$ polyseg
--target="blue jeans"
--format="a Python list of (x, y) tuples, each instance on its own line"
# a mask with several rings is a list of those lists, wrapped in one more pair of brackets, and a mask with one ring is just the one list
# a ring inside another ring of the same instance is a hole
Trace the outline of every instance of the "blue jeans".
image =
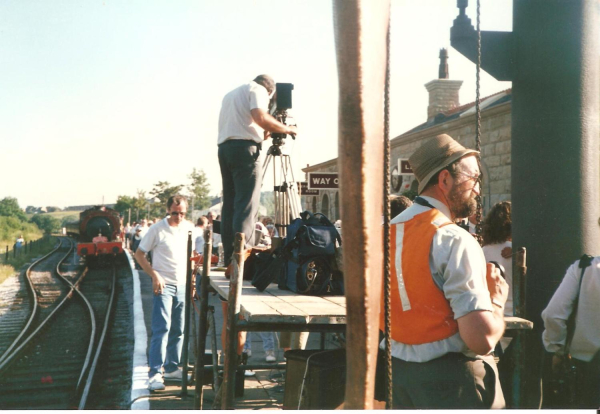
[[(259, 332), (263, 343), (263, 351), (274, 351), (275, 347), (274, 346), (274, 332)], [(246, 341), (244, 345), (244, 351), (251, 349), (251, 340), (252, 332), (248, 332)]]
[(164, 365), (164, 371), (168, 373), (172, 372), (178, 369), (183, 344), (184, 320), (185, 298), (185, 286), (166, 285), (161, 295), (154, 295), (151, 326), (152, 332), (149, 354), (149, 367), (150, 365), (149, 378), (160, 372)]

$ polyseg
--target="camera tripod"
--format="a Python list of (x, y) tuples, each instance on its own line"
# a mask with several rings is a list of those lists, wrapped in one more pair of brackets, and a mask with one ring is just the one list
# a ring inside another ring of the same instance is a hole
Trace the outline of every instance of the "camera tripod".
[(290, 223), (291, 219), (299, 218), (302, 210), (300, 198), (297, 184), (294, 178), (290, 156), (281, 152), (281, 143), (274, 143), (267, 152), (267, 156), (264, 162), (262, 179), (264, 180), (265, 175), (271, 162), (273, 167), (273, 183), (275, 211), (275, 225), (281, 238), (285, 237), (287, 225)]

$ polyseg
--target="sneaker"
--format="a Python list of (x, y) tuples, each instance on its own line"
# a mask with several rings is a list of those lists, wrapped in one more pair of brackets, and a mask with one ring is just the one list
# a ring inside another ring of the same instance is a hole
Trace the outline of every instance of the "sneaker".
[[(164, 379), (169, 380), (181, 381), (183, 376), (183, 372), (182, 369), (178, 369), (174, 371), (169, 373), (165, 372), (164, 375)], [(188, 383), (191, 379), (191, 374), (189, 373), (187, 374), (188, 378)]]
[(164, 381), (162, 376), (159, 372), (149, 379), (148, 389), (151, 391), (164, 390), (165, 388)]
[(276, 362), (277, 358), (276, 358), (274, 350), (266, 350), (265, 353), (265, 358), (266, 362)]
[(247, 377), (251, 377), (256, 375), (256, 373), (254, 371), (250, 370), (245, 370), (244, 375)]
[(248, 358), (252, 356), (252, 352), (251, 349), (247, 349), (242, 352), (248, 355), (247, 356)]

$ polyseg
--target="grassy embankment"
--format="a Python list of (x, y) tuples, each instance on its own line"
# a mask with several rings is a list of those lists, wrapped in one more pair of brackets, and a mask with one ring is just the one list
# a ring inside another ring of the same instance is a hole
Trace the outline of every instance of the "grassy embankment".
[[(22, 266), (33, 258), (44, 254), (51, 250), (55, 243), (54, 238), (47, 238), (43, 241), (43, 232), (35, 224), (27, 222), (21, 221), (15, 217), (0, 217), (0, 284), (7, 278), (17, 273)], [(31, 245), (31, 250), (22, 248), (15, 257), (13, 250), (16, 238), (23, 234), (24, 241), (29, 242), (38, 241)], [(61, 212), (43, 213), (62, 221), (64, 217), (71, 216), (76, 220), (79, 218), (79, 211), (59, 211)], [(9, 254), (7, 260), (6, 253), (7, 246)], [(26, 218), (30, 219), (32, 215), (28, 214)]]

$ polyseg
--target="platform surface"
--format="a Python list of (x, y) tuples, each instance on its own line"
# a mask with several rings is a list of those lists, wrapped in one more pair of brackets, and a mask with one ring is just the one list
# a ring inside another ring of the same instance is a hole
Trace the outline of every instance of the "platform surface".
[[(321, 297), (297, 294), (293, 292), (279, 289), (276, 284), (271, 284), (265, 291), (261, 292), (251, 285), (250, 281), (243, 281), (242, 294), (240, 298), (241, 312), (244, 319), (249, 322), (262, 323), (311, 324), (346, 324), (346, 300), (344, 296), (331, 296)], [(219, 271), (212, 271), (209, 276), (211, 285), (223, 298), (228, 298), (230, 281)]]

